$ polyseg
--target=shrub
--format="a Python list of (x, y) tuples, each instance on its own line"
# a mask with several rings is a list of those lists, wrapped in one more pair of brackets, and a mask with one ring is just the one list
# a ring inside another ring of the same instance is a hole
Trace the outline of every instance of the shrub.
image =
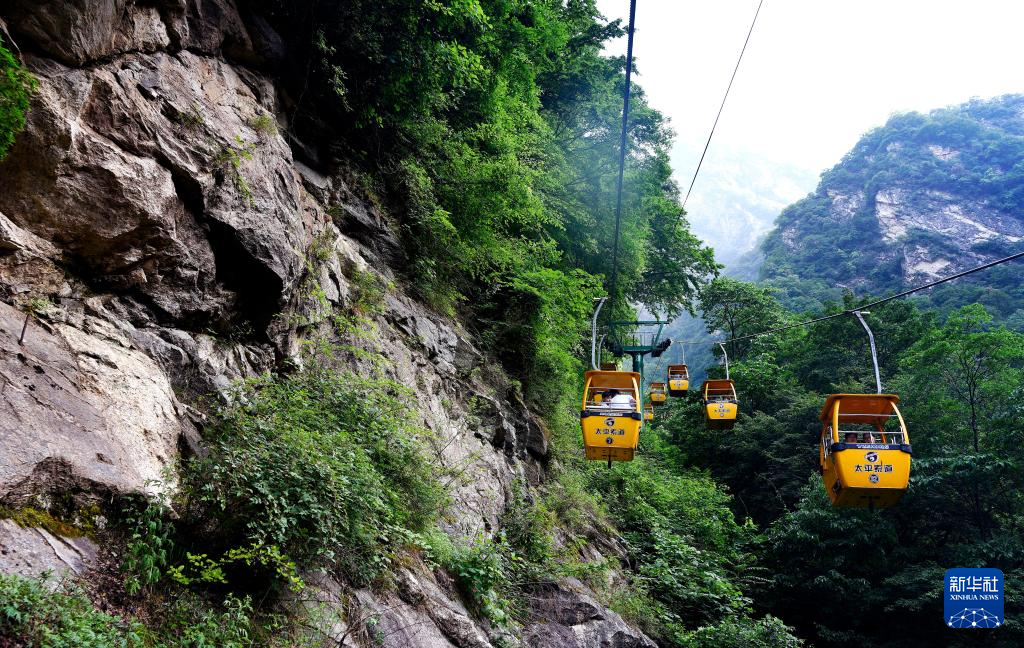
[(253, 117), (248, 122), (251, 128), (255, 130), (260, 137), (270, 136), (276, 134), (278, 130), (278, 126), (276, 120), (273, 116), (264, 113)]
[(544, 501), (528, 502), (521, 488), (502, 518), (502, 531), (509, 544), (526, 560), (538, 566), (546, 566), (555, 557), (555, 546), (554, 529), (558, 522), (557, 515), (545, 506)]
[(226, 144), (214, 162), (230, 170), (233, 183), (246, 204), (251, 207), (255, 206), (255, 199), (251, 187), (245, 177), (242, 169), (244, 162), (252, 160), (256, 149), (256, 143), (247, 143), (239, 136), (235, 136), (233, 144)]
[(184, 595), (174, 599), (167, 608), (160, 631), (164, 645), (168, 648), (246, 648), (260, 643), (255, 635), (257, 630), (251, 601), (248, 597), (240, 598), (229, 595), (218, 610), (196, 595)]
[(122, 523), (130, 532), (126, 545), (121, 567), (125, 575), (125, 589), (129, 595), (134, 596), (147, 587), (159, 581), (168, 562), (169, 552), (173, 545), (171, 538), (173, 533), (173, 526), (168, 520), (168, 509), (157, 501), (144, 501), (132, 502), (126, 509)]
[(248, 568), (257, 567), (259, 571), (271, 571), (278, 582), (286, 585), (294, 592), (300, 592), (306, 585), (299, 576), (297, 566), (280, 553), (278, 547), (253, 544), (252, 546), (229, 549), (217, 560), (212, 559), (206, 554), (194, 554), (187, 551), (184, 563), (172, 566), (167, 569), (168, 577), (175, 582), (186, 586), (196, 584), (206, 585), (215, 584), (228, 584), (225, 568), (235, 564), (245, 564)]
[(791, 634), (791, 630), (780, 620), (770, 615), (757, 620), (744, 617), (738, 617), (726, 620), (714, 626), (702, 627), (695, 631), (685, 634), (678, 644), (684, 648), (797, 648), (803, 645), (802, 641)]
[(521, 560), (502, 540), (481, 539), (470, 545), (455, 548), (451, 555), (450, 562), (446, 567), (453, 573), (461, 593), (476, 610), (492, 622), (500, 626), (507, 625), (510, 619), (509, 610), (514, 606), (509, 597), (513, 584), (510, 576), (512, 563)]
[(209, 440), (210, 452), (207, 458), (193, 460), (184, 470), (184, 489), (209, 514), (215, 515), (234, 546), (273, 546), (304, 567), (339, 568), (356, 583), (366, 583), (378, 575), (388, 563), (389, 550), (407, 538), (407, 532), (422, 529), (432, 522), (445, 498), (421, 449), (421, 432), (409, 423), (405, 392), (399, 385), (316, 368), (288, 378), (266, 377), (240, 385), (231, 396), (232, 404), (224, 408)]
[(46, 580), (29, 579), (17, 575), (0, 574), (0, 638), (12, 638), (16, 645), (44, 646), (48, 648), (78, 648), (85, 645), (94, 648), (118, 648), (142, 645), (143, 626), (96, 610), (80, 588), (69, 582), (59, 582), (54, 590)]
[(14, 143), (16, 135), (22, 131), (25, 125), (25, 115), (29, 107), (30, 99), (37, 87), (37, 81), (21, 64), (5, 46), (0, 38), (0, 161), (5, 157)]

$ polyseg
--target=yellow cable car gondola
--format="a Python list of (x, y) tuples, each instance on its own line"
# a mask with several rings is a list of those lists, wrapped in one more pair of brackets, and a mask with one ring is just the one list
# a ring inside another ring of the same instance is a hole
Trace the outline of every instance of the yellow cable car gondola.
[(649, 387), (650, 395), (650, 400), (653, 405), (659, 406), (665, 404), (667, 396), (666, 395), (666, 387), (664, 382), (652, 382)]
[(654, 420), (654, 409), (653, 404), (649, 403), (644, 405), (643, 413), (643, 417), (645, 422), (650, 422)]
[(642, 415), (639, 397), (641, 376), (636, 372), (610, 371), (586, 371), (585, 376), (585, 385), (581, 415), (581, 424), (587, 460), (594, 460), (621, 461), (631, 461), (634, 457), (642, 424)]
[(703, 383), (702, 394), (705, 413), (705, 420), (707, 429), (731, 429), (735, 424), (738, 411), (738, 402), (733, 381), (729, 379), (708, 379)]
[(677, 365), (669, 365), (667, 375), (669, 394), (674, 397), (684, 397), (689, 387), (689, 379), (688, 368), (686, 364), (679, 364)]
[(883, 508), (897, 504), (908, 486), (911, 461), (911, 447), (906, 425), (897, 406), (900, 397), (894, 394), (833, 394), (828, 397), (820, 415), (823, 426), (820, 447), (820, 464), (826, 490), (833, 505), (838, 507)]

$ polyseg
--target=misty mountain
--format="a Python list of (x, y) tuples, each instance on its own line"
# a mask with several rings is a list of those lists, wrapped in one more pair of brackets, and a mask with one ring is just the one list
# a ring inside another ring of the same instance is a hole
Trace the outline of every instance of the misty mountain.
[[(743, 255), (757, 247), (759, 239), (769, 231), (782, 210), (811, 191), (817, 179), (815, 172), (779, 163), (728, 147), (713, 147), (705, 162), (686, 207), (693, 232), (713, 247), (718, 261), (730, 266)], [(683, 178), (682, 174), (692, 174), (691, 165), (682, 163), (682, 156), (677, 150), (673, 166), (679, 171), (679, 182), (684, 191), (689, 185), (690, 177)]]

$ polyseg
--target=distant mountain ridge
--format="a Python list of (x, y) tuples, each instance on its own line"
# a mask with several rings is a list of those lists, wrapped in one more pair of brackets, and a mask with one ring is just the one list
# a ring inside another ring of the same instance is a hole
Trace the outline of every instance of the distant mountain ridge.
[[(760, 248), (765, 255), (760, 277), (779, 288), (783, 299), (790, 307), (810, 309), (848, 289), (857, 294), (882, 294), (928, 281), (1024, 249), (1024, 95), (1009, 95), (987, 100), (978, 100), (925, 113), (894, 114), (885, 125), (866, 134), (838, 165), (824, 173), (815, 192), (784, 209)], [(981, 281), (960, 282), (936, 289), (924, 299), (939, 309), (970, 301), (982, 302), (1000, 318), (1024, 325), (1024, 291), (1020, 283), (1021, 268), (1007, 265), (990, 271)]]
[[(772, 227), (779, 213), (789, 204), (808, 193), (815, 183), (816, 173), (725, 146), (715, 149), (705, 163), (687, 207), (687, 217), (694, 233), (715, 249), (716, 260), (731, 267), (744, 256), (757, 249), (760, 240)], [(676, 159), (674, 166), (678, 169), (690, 167)]]

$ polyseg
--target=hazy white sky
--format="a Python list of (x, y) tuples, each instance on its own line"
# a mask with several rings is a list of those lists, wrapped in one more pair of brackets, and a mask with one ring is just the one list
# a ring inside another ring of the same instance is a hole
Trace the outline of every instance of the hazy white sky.
[[(714, 164), (715, 146), (818, 172), (836, 163), (864, 132), (882, 124), (891, 113), (908, 110), (923, 111), (980, 97), (1024, 91), (1024, 1), (1004, 0), (766, 0), (704, 165)], [(679, 180), (685, 191), (757, 5), (757, 0), (638, 0), (634, 49), (640, 82), (653, 106), (669, 116), (677, 133), (677, 149), (673, 155)], [(607, 18), (628, 17), (629, 0), (598, 0), (599, 7)], [(624, 37), (608, 50), (624, 54)]]

